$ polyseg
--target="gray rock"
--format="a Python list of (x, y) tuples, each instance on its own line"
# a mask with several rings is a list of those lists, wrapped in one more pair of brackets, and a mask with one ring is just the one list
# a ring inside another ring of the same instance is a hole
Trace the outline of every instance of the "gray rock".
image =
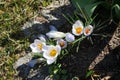
[(49, 77), (48, 70), (48, 68), (46, 67), (41, 67), (35, 70), (31, 70), (30, 75), (29, 74), (27, 80), (53, 80), (53, 79)]
[(32, 53), (29, 53), (27, 54), (23, 57), (17, 60), (13, 65), (14, 69), (16, 69), (20, 66), (27, 63), (32, 59), (33, 55)]
[(33, 59), (32, 61), (33, 54), (31, 53), (26, 54), (24, 57), (22, 57), (16, 61), (14, 65), (13, 64), (14, 70), (15, 68), (18, 72), (18, 76), (22, 78), (22, 79), (29, 80), (51, 80), (53, 79), (49, 77), (48, 71), (48, 67), (44, 66), (42, 68), (40, 64), (39, 67), (35, 68), (34, 68), (37, 63), (41, 63), (44, 59), (43, 58)]
[[(63, 14), (67, 14), (65, 13), (74, 14), (70, 11), (73, 10), (72, 6), (70, 5), (70, 1), (68, 0), (53, 0), (53, 1), (50, 5), (46, 7), (42, 7), (38, 15), (36, 15), (32, 21), (26, 22), (22, 28), (22, 30), (25, 35), (25, 37), (29, 37), (32, 41), (37, 38), (38, 38), (39, 33), (40, 34), (44, 34), (48, 32), (49, 30), (50, 32), (49, 28), (49, 25), (53, 25), (57, 28), (62, 28), (60, 27), (66, 23), (66, 19), (61, 15)], [(34, 69), (31, 67), (35, 65), (32, 65), (31, 66), (28, 64), (34, 63), (37, 64), (35, 63), (37, 62), (32, 60), (32, 62), (30, 63), (30, 62), (32, 58), (33, 54), (31, 53), (26, 54), (24, 57), (23, 57), (17, 60), (14, 65), (13, 65), (15, 69), (17, 69), (19, 76), (26, 80), (54, 80), (49, 77), (49, 76), (47, 67), (40, 67), (36, 69)], [(37, 16), (40, 14), (43, 16), (41, 17)]]
[(71, 15), (74, 13), (70, 11), (73, 10), (73, 6), (71, 4), (70, 6), (70, 1), (68, 0), (56, 0), (54, 1), (48, 6), (44, 8), (42, 8), (40, 12), (50, 23), (51, 24), (57, 27), (58, 28), (59, 28), (64, 24), (66, 23), (66, 19), (61, 15), (64, 14), (66, 15), (66, 12), (68, 14), (69, 13)]
[(34, 21), (32, 22), (26, 22), (22, 28), (22, 30), (25, 35), (25, 37), (29, 37), (31, 41), (32, 39), (32, 41), (37, 38), (38, 38), (38, 35), (47, 33), (49, 30), (48, 26), (46, 25), (48, 24), (43, 23), (45, 24), (43, 24), (39, 22)]
[[(61, 28), (61, 26), (65, 24), (67, 22), (65, 18), (64, 18), (62, 14), (65, 14), (66, 16), (66, 13), (71, 15), (74, 13), (70, 10), (74, 10), (73, 9), (72, 5), (70, 5), (70, 1), (68, 0), (53, 0), (53, 1), (50, 5), (46, 7), (42, 7), (40, 11), (37, 13), (40, 13), (36, 15), (32, 21), (28, 22), (26, 22), (22, 28), (23, 31), (26, 37), (30, 37), (31, 40), (33, 40), (38, 37), (35, 35), (40, 34), (44, 34), (49, 31), (49, 25), (53, 25), (57, 28)], [(43, 16), (38, 16), (39, 14)]]

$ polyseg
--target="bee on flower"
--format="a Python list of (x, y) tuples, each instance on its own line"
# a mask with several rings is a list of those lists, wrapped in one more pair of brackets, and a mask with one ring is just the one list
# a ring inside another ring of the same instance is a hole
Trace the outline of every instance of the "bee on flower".
[(46, 46), (46, 41), (44, 37), (42, 36), (38, 37), (41, 39), (39, 40), (40, 39), (36, 39), (33, 41), (35, 42), (30, 44), (30, 48), (33, 50), (31, 51), (35, 53), (39, 53), (43, 52), (43, 47)]
[(57, 41), (57, 45), (60, 45), (62, 49), (66, 48), (67, 46), (67, 42), (63, 39), (58, 39)]
[(93, 31), (93, 26), (91, 25), (89, 25), (85, 27), (84, 30), (84, 35), (87, 36), (91, 35), (91, 34)]
[(54, 45), (50, 45), (46, 46), (46, 48), (44, 50), (43, 57), (47, 59), (47, 64), (51, 64), (55, 62), (57, 58), (61, 51), (61, 47), (59, 45), (53, 46)]
[(82, 22), (79, 20), (78, 20), (73, 24), (72, 29), (72, 33), (77, 36), (80, 36), (83, 32), (84, 27)]

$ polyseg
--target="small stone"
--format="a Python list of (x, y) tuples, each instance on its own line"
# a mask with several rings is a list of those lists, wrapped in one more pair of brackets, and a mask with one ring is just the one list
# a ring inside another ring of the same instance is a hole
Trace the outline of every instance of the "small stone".
[(28, 54), (21, 58), (16, 61), (13, 65), (14, 69), (16, 69), (22, 65), (26, 64), (27, 63), (31, 60), (33, 56), (32, 57), (33, 54), (32, 53), (28, 53)]

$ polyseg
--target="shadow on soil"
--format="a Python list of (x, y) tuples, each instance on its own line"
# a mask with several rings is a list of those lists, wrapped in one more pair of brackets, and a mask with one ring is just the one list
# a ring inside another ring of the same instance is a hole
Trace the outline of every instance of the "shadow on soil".
[(115, 50), (110, 51), (110, 54), (106, 56), (105, 57), (100, 63), (96, 65), (95, 70), (99, 75), (100, 73), (102, 77), (109, 76), (111, 77), (110, 80), (119, 80), (120, 78), (120, 45), (118, 46), (114, 49)]
[[(69, 80), (73, 77), (77, 76), (78, 77), (82, 80), (86, 79), (85, 78), (85, 76), (89, 66), (94, 59), (95, 59), (108, 43), (111, 39), (111, 37), (94, 36), (91, 36), (93, 41), (93, 43), (92, 45), (90, 41), (86, 39), (84, 41), (83, 40), (79, 46), (79, 50), (80, 51), (76, 52), (76, 48), (78, 45), (75, 46), (71, 51), (72, 54), (67, 56), (62, 62), (62, 64), (67, 65), (62, 67), (64, 68), (62, 69), (66, 69), (68, 72), (68, 74), (72, 74), (68, 77), (69, 79)], [(96, 64), (95, 70), (101, 70), (97, 72), (105, 71), (105, 73), (110, 71), (113, 70), (116, 68), (119, 68), (120, 65), (118, 64), (120, 59), (118, 60), (116, 56), (119, 54), (120, 57), (120, 53), (117, 52), (119, 51), (115, 49), (114, 51), (113, 49), (113, 53), (105, 57), (105, 59), (97, 65)], [(18, 68), (19, 74), (23, 79), (23, 80), (44, 80), (45, 77), (46, 76), (49, 74), (47, 72), (46, 68), (44, 72), (44, 69), (41, 69), (37, 71), (39, 72), (37, 73), (30, 78), (28, 78), (28, 76), (30, 73), (31, 68), (30, 68), (27, 66), (23, 65)], [(113, 28), (113, 26), (117, 26), (116, 25), (112, 23), (111, 25), (107, 25), (107, 27), (97, 32), (99, 34), (104, 33), (108, 34), (113, 35), (114, 31), (115, 31), (116, 27)], [(61, 24), (62, 22), (62, 20), (58, 17), (61, 16), (56, 14), (55, 13), (56, 17), (60, 19), (56, 21), (51, 21), (51, 23), (45, 23), (45, 25), (53, 24), (54, 25), (53, 23), (56, 23), (60, 21)], [(71, 26), (70, 28), (65, 25), (61, 26), (63, 27), (59, 27), (59, 30), (67, 31), (70, 30)], [(63, 10), (63, 14), (65, 10), (66, 10), (67, 6), (63, 6), (62, 8)], [(36, 24), (31, 27), (33, 28), (34, 26), (39, 27), (40, 27), (40, 24)], [(54, 11), (55, 12), (59, 10), (59, 8), (51, 12), (51, 14), (54, 14)], [(33, 31), (35, 32), (40, 30), (38, 29), (42, 29), (40, 28), (37, 28)], [(41, 79), (36, 77), (38, 76), (42, 76), (42, 74), (43, 76), (44, 74), (45, 76), (41, 78)], [(43, 75), (42, 73), (40, 74), (39, 75), (40, 71), (41, 70), (43, 70)], [(44, 30), (42, 32), (46, 31), (46, 27), (44, 27)], [(112, 75), (114, 76), (110, 79), (115, 78), (113, 77), (117, 75)], [(26, 72), (26, 69), (28, 73), (24, 73)], [(120, 70), (118, 69), (116, 69), (116, 70)], [(61, 10), (61, 7), (60, 8)], [(46, 75), (45, 74), (47, 74), (47, 75)]]
[[(67, 14), (65, 13), (69, 14), (68, 13), (71, 15), (73, 15), (73, 13), (74, 12), (70, 11), (75, 9), (70, 5), (64, 5), (66, 6), (62, 6), (54, 10), (50, 10), (52, 11), (49, 13), (47, 13), (55, 17), (56, 19), (57, 20), (52, 19), (54, 20), (49, 20), (49, 16), (48, 18), (46, 14), (45, 17), (43, 14), (43, 18), (44, 16), (43, 21), (40, 16), (40, 20), (41, 18), (40, 22), (42, 21), (43, 23), (39, 23), (41, 24), (37, 23), (33, 24), (32, 22), (30, 23), (26, 23), (23, 30), (20, 32), (19, 30), (19, 32), (17, 31), (12, 34), (11, 33), (11, 37), (17, 40), (17, 39), (21, 39), (20, 40), (26, 37), (30, 38), (30, 40), (32, 43), (34, 39), (38, 37), (35, 36), (39, 34), (44, 34), (48, 32), (49, 30), (50, 32), (49, 27), (50, 25), (54, 25), (58, 30), (61, 30), (61, 28), (65, 28), (66, 27), (66, 30), (63, 31), (66, 31), (67, 29), (67, 31), (70, 30), (70, 27), (69, 27), (64, 26), (64, 24), (68, 23), (65, 18), (64, 18), (62, 14)], [(20, 34), (21, 33), (21, 36)], [(19, 36), (21, 37), (18, 37)]]

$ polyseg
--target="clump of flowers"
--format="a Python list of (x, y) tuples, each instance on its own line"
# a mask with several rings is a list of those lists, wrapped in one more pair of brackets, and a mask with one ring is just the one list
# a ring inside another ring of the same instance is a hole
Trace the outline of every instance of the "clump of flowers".
[[(54, 26), (50, 26), (50, 30), (47, 34), (46, 32), (46, 35), (41, 35), (40, 34), (39, 39), (35, 39), (33, 43), (30, 44), (30, 48), (31, 48), (33, 53), (37, 53), (42, 54), (42, 59), (44, 62), (45, 60), (48, 65), (55, 64), (57, 65), (57, 62), (58, 58), (65, 56), (66, 55), (61, 55), (61, 53), (63, 54), (62, 50), (63, 52), (68, 46), (73, 44), (80, 40), (82, 38), (84, 38), (81, 36), (87, 37), (91, 35), (93, 31), (93, 26), (91, 25), (84, 26), (83, 22), (79, 20), (78, 20), (72, 25), (72, 29), (71, 32), (68, 32), (66, 33), (58, 31)], [(76, 38), (77, 36), (77, 40)]]

